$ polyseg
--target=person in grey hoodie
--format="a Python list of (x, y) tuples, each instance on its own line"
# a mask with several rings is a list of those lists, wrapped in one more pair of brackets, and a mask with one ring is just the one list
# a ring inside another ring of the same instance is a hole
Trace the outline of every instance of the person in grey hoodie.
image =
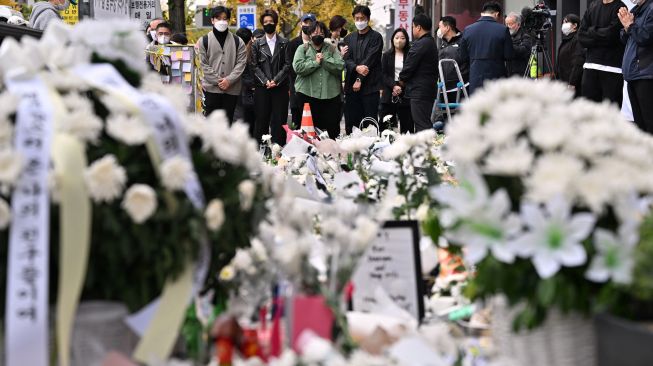
[(62, 20), (59, 12), (65, 10), (69, 5), (69, 0), (51, 0), (47, 1), (36, 2), (30, 15), (30, 24), (33, 29), (44, 30), (53, 19)]

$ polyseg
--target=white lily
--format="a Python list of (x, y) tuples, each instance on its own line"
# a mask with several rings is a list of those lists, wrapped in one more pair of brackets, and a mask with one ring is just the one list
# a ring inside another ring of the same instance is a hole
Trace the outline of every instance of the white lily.
[(594, 235), (594, 245), (598, 251), (597, 255), (593, 259), (589, 269), (586, 273), (586, 278), (595, 282), (606, 282), (611, 278), (615, 283), (628, 284), (632, 281), (632, 273), (634, 265), (634, 258), (633, 253), (639, 238), (637, 231), (622, 225), (619, 230), (618, 235), (601, 228), (597, 229)]
[(498, 260), (505, 263), (513, 263), (518, 251), (513, 241), (521, 232), (522, 225), (518, 215), (511, 213), (510, 200), (507, 193), (503, 188), (493, 194), (486, 205), (465, 217), (461, 218), (460, 225), (450, 232), (446, 237), (451, 241), (464, 245), (465, 258), (471, 263), (476, 264), (486, 257), (489, 251)]
[(562, 196), (558, 196), (548, 202), (544, 208), (536, 204), (526, 203), (522, 205), (521, 213), (522, 219), (530, 230), (515, 241), (519, 246), (519, 255), (526, 257), (531, 257), (536, 270), (541, 278), (549, 278), (559, 271), (562, 266), (578, 266), (586, 263), (587, 255), (581, 242), (589, 236), (596, 221), (596, 215), (588, 213), (571, 214), (571, 206)]
[(447, 207), (441, 211), (441, 222), (446, 227), (453, 225), (459, 218), (468, 216), (476, 210), (482, 207), (487, 203), (489, 195), (488, 188), (483, 178), (480, 173), (476, 168), (466, 167), (460, 167), (456, 175), (459, 180), (459, 186), (442, 185), (431, 188), (430, 192), (431, 196)]

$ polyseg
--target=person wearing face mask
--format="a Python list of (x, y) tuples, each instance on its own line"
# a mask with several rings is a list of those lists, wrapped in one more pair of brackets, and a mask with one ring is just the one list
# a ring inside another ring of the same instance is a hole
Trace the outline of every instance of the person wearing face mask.
[(562, 35), (562, 40), (557, 53), (556, 70), (556, 75), (559, 80), (567, 84), (569, 88), (575, 91), (575, 96), (578, 97), (581, 95), (581, 84), (583, 72), (583, 65), (585, 61), (585, 51), (578, 41), (577, 32), (580, 22), (579, 16), (575, 14), (569, 14), (564, 17), (561, 29)]
[(62, 21), (62, 18), (59, 12), (65, 10), (69, 5), (69, 0), (50, 0), (46, 1), (36, 2), (33, 7), (29, 18), (31, 27), (40, 30), (45, 30), (52, 20)]
[(351, 133), (354, 126), (358, 126), (364, 118), (372, 118), (378, 121), (378, 113), (380, 98), (380, 92), (382, 88), (381, 67), (381, 59), (383, 47), (383, 39), (381, 34), (371, 29), (369, 22), (371, 12), (368, 6), (357, 5), (352, 13), (357, 31), (345, 37), (345, 45), (349, 48), (344, 57), (346, 69), (344, 92), (345, 92), (345, 114), (347, 135)]
[(512, 39), (508, 30), (504, 25), (498, 23), (502, 10), (501, 6), (495, 1), (489, 1), (483, 5), (481, 17), (478, 21), (470, 25), (465, 29), (462, 42), (464, 57), (469, 59), (470, 68), (469, 95), (473, 94), (476, 90), (482, 87), (485, 81), (507, 77), (506, 62), (512, 59), (514, 54)]
[(401, 133), (414, 132), (414, 126), (412, 119), (409, 100), (405, 96), (401, 88), (394, 88), (398, 85), (399, 79), (399, 75), (403, 68), (405, 58), (410, 49), (408, 32), (404, 28), (399, 28), (394, 31), (391, 39), (392, 47), (382, 55), (382, 63), (383, 90), (381, 98), (381, 117), (382, 121), (388, 115), (392, 116), (389, 126), (384, 123), (381, 126), (383, 130), (389, 128), (396, 120), (399, 124)]
[(311, 42), (300, 46), (294, 55), (293, 66), (297, 74), (295, 88), (301, 103), (309, 103), (315, 127), (327, 131), (330, 138), (335, 139), (340, 135), (341, 101), (341, 74), (344, 67), (344, 61), (335, 46), (325, 42), (325, 36), (328, 32), (325, 23), (317, 22), (308, 29), (311, 36)]
[[(437, 36), (440, 40), (440, 44), (438, 52), (439, 59), (452, 59), (456, 61), (460, 70), (464, 82), (467, 83), (469, 79), (469, 62), (464, 56), (461, 45), (462, 43), (462, 34), (457, 28), (456, 23), (456, 19), (450, 16), (443, 16), (440, 21), (437, 32)], [(443, 63), (443, 72), (445, 80), (445, 85), (447, 90), (451, 90), (456, 88), (459, 79), (454, 66), (450, 63)], [(449, 92), (448, 96), (450, 101), (455, 101), (456, 96), (456, 92)]]
[(653, 0), (633, 0), (632, 4), (637, 4), (629, 11), (624, 7), (619, 10), (618, 17), (624, 28), (621, 33), (621, 39), (626, 45), (622, 66), (624, 79), (627, 83), (627, 91), (632, 109), (635, 124), (643, 131), (653, 134), (653, 89)]
[(618, 17), (619, 8), (626, 6), (620, 1), (616, 0), (597, 0), (590, 4), (582, 19), (578, 33), (578, 40), (583, 47), (587, 49), (582, 80), (582, 97), (598, 102), (607, 100), (621, 107), (623, 96), (623, 86), (622, 63), (624, 52), (624, 45), (619, 38), (620, 32), (623, 28)]
[(332, 36), (326, 40), (328, 42), (337, 47), (343, 57), (348, 52), (348, 47), (344, 43), (344, 39), (347, 34), (347, 29), (344, 28), (347, 23), (346, 19), (340, 15), (336, 15), (331, 18), (329, 25), (329, 30)]
[[(303, 44), (310, 42), (310, 36), (309, 29), (316, 21), (315, 15), (309, 13), (303, 15), (301, 18), (301, 23), (300, 34), (289, 42), (286, 49), (287, 59), (292, 61), (298, 48)], [(293, 67), (291, 67), (289, 71), (290, 97), (289, 103), (292, 121), (292, 125), (297, 129), (300, 125), (303, 111), (303, 107), (295, 91), (295, 82), (297, 75)]]
[(505, 18), (505, 24), (509, 31), (512, 40), (513, 48), (513, 58), (507, 63), (508, 73), (509, 76), (514, 76), (523, 77), (525, 73), (533, 46), (533, 41), (530, 35), (525, 32), (521, 26), (521, 15), (512, 12)]
[(161, 45), (170, 44), (171, 40), (172, 32), (172, 25), (166, 22), (162, 22), (157, 25), (156, 30), (156, 40), (152, 43), (155, 45)]
[(424, 14), (419, 14), (413, 17), (412, 28), (413, 42), (406, 56), (402, 70), (399, 75), (398, 85), (392, 90), (398, 94), (404, 93), (410, 101), (411, 114), (415, 127), (415, 132), (432, 129), (431, 115), (436, 96), (438, 75), (438, 51), (436, 43), (431, 33), (432, 27), (432, 20)]
[(231, 11), (223, 6), (216, 6), (211, 13), (211, 21), (214, 27), (213, 31), (201, 38), (196, 46), (199, 50), (199, 59), (203, 74), (201, 82), (204, 93), (204, 114), (207, 116), (215, 110), (221, 109), (225, 111), (230, 122), (233, 122), (234, 113), (238, 98), (241, 92), (241, 77), (247, 65), (247, 55), (246, 44), (237, 36), (229, 32), (228, 27)]
[(276, 33), (278, 21), (278, 14), (273, 10), (267, 9), (260, 17), (260, 22), (266, 34), (263, 38), (256, 40), (252, 46), (252, 54), (250, 65), (254, 72), (256, 77), (255, 104), (257, 108), (254, 136), (259, 143), (263, 135), (271, 133), (273, 142), (283, 146), (286, 141), (286, 134), (282, 126), (287, 123), (289, 96), (289, 90), (288, 75), (290, 71), (292, 61), (287, 57), (286, 50), (289, 41)]
[(161, 23), (165, 21), (161, 18), (155, 18), (149, 22), (148, 26), (146, 30), (146, 37), (148, 38), (148, 42), (151, 42), (156, 40), (156, 27)]

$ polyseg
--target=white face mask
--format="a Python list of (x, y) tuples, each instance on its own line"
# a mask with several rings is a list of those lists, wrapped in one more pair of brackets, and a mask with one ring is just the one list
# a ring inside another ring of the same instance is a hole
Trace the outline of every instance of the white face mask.
[(358, 21), (360, 22), (355, 22), (355, 27), (360, 31), (366, 29), (368, 25), (368, 21)]
[(157, 37), (157, 42), (160, 44), (168, 44), (170, 40), (170, 37), (161, 35)]
[(571, 32), (572, 34), (572, 24), (570, 23), (563, 23), (561, 29), (561, 30), (564, 35), (569, 35)]
[(443, 33), (441, 29), (439, 27), (436, 33), (437, 38), (442, 39), (443, 37)]
[(224, 20), (217, 20), (214, 25), (215, 29), (219, 31), (219, 32), (223, 32), (227, 30), (228, 28), (228, 22)]
[(155, 40), (157, 38), (156, 31), (153, 30), (149, 32), (150, 35), (152, 40)]

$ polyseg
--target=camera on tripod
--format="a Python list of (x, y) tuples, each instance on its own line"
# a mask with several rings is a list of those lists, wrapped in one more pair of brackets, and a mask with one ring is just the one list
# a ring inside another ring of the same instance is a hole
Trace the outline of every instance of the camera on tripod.
[(532, 8), (526, 7), (522, 9), (522, 27), (529, 33), (544, 33), (552, 28), (551, 15), (550, 9), (543, 0), (541, 1)]

